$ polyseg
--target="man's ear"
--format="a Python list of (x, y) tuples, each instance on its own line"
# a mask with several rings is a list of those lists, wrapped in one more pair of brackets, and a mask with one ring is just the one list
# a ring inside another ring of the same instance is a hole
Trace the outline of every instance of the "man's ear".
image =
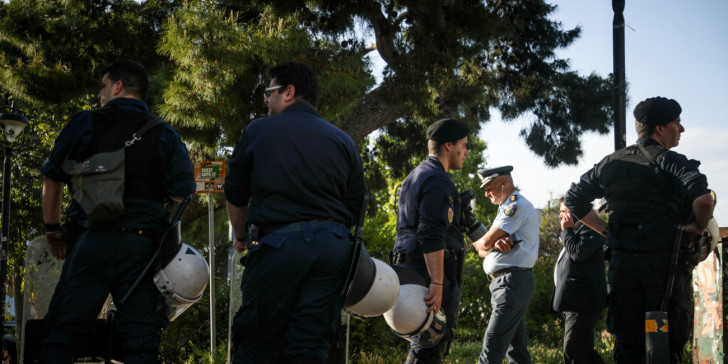
[(286, 103), (291, 102), (292, 102), (296, 95), (295, 94), (295, 86), (291, 84), (285, 87), (287, 88), (283, 91), (283, 98)]
[(443, 149), (448, 152), (449, 152), (453, 149), (454, 143), (450, 142), (447, 142), (443, 144)]
[(120, 80), (118, 80), (111, 85), (112, 89), (112, 97), (116, 97), (120, 96), (123, 92), (124, 90), (124, 86), (122, 81)]

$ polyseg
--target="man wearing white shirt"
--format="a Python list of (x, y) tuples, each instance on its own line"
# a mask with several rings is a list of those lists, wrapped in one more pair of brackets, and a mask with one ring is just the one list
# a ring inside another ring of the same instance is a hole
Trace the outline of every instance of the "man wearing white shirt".
[(535, 289), (535, 280), (532, 269), (538, 257), (539, 239), (539, 220), (534, 206), (517, 191), (510, 174), (512, 165), (478, 171), (486, 195), (493, 204), (499, 205), (498, 215), (486, 235), (472, 244), (484, 259), (483, 266), (485, 272), (491, 280), (490, 288), (493, 311), (484, 336), (483, 348), (479, 360), (479, 364), (502, 363), (504, 356), (510, 363), (529, 364), (531, 360), (527, 347), (526, 325), (524, 315)]

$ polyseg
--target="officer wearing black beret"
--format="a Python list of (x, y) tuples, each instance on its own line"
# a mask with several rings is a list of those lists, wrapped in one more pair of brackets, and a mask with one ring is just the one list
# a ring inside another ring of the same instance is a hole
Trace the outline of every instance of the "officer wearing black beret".
[(481, 187), (492, 204), (499, 206), (498, 213), (489, 230), (472, 244), (483, 260), (483, 269), (490, 280), (491, 304), (493, 310), (485, 334), (479, 364), (501, 363), (505, 357), (509, 362), (522, 363), (531, 363), (530, 355), (527, 349), (528, 344), (525, 320), (525, 312), (535, 290), (535, 279), (532, 269), (538, 257), (539, 237), (539, 219), (535, 208), (515, 187), (511, 174), (513, 170), (512, 165), (479, 170), (478, 175), (482, 182)]
[(465, 124), (452, 119), (443, 119), (432, 124), (427, 130), (429, 156), (407, 176), (402, 185), (398, 206), (397, 233), (391, 261), (392, 265), (405, 267), (415, 271), (425, 278), (429, 287), (429, 295), (423, 298), (429, 307), (428, 311), (437, 313), (442, 308), (446, 316), (448, 329), (439, 343), (431, 348), (421, 348), (416, 339), (412, 340), (406, 363), (440, 363), (443, 356), (447, 354), (456, 323), (460, 294), (461, 273), (464, 248), (463, 233), (471, 233), (476, 240), (482, 225), (474, 217), (474, 212), (468, 210), (468, 217), (464, 216), (463, 203), (457, 190), (450, 178), (449, 171), (462, 169), (465, 159), (469, 154), (467, 148), (469, 129)]
[[(583, 175), (578, 183), (572, 184), (565, 197), (564, 203), (574, 216), (593, 229), (606, 235), (612, 253), (609, 269), (609, 280), (612, 291), (609, 306), (612, 330), (616, 337), (614, 357), (617, 363), (632, 363), (645, 361), (645, 311), (660, 311), (667, 286), (671, 255), (676, 238), (684, 234), (682, 249), (688, 249), (688, 243), (695, 236), (704, 232), (715, 207), (715, 195), (708, 189), (707, 178), (697, 169), (701, 163), (669, 149), (678, 145), (683, 128), (680, 116), (681, 106), (674, 100), (658, 96), (641, 101), (634, 110), (638, 139), (635, 144), (610, 154)], [(673, 284), (668, 313), (671, 363), (681, 363), (684, 344), (689, 340), (692, 323), (693, 308), (690, 302), (692, 266), (681, 255)], [(602, 219), (592, 209), (592, 200), (606, 197), (609, 223)]]

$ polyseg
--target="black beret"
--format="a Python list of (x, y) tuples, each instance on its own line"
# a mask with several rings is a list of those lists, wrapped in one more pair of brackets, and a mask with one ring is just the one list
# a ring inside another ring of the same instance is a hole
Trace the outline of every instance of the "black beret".
[(499, 167), (479, 170), (477, 173), (480, 178), (482, 182), (480, 188), (484, 188), (486, 184), (487, 184), (495, 178), (499, 176), (505, 175), (509, 175), (513, 168), (512, 166), (503, 166)]
[(672, 99), (668, 99), (663, 97), (652, 97), (641, 102), (634, 108), (634, 115), (636, 120), (648, 125), (664, 125), (678, 118), (682, 110), (678, 102)]
[(463, 123), (457, 121), (453, 119), (443, 119), (437, 121), (428, 127), (427, 132), (427, 138), (441, 143), (454, 142), (467, 136), (470, 132), (469, 127)]

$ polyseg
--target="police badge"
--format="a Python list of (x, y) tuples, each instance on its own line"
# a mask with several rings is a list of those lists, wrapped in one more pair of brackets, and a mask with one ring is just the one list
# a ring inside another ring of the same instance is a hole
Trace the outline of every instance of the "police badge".
[(510, 217), (514, 216), (517, 210), (517, 208), (516, 203), (510, 203), (504, 210), (504, 214), (509, 217)]

